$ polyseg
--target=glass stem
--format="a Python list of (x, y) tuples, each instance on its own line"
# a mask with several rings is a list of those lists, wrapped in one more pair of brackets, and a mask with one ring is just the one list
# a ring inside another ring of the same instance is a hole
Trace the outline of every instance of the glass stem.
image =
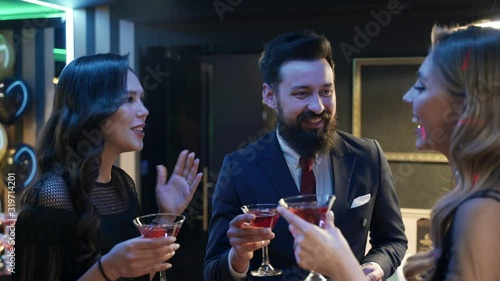
[(263, 265), (267, 265), (271, 264), (269, 262), (268, 250), (268, 247), (263, 245), (262, 248), (262, 263)]
[(160, 281), (167, 281), (166, 274), (166, 272), (164, 271), (160, 271)]

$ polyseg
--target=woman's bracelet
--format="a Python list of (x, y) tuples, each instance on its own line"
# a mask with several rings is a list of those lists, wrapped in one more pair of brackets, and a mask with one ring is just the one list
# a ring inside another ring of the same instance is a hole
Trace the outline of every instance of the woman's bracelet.
[(98, 260), (98, 267), (100, 272), (106, 281), (112, 281), (112, 280), (108, 278), (103, 269), (102, 262), (101, 263), (102, 256), (100, 256)]

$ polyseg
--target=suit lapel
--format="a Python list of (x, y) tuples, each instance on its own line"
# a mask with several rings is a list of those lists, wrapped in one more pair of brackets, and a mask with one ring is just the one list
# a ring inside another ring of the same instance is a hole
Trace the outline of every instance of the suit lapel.
[(262, 139), (268, 141), (264, 145), (264, 149), (261, 150), (258, 157), (257, 164), (273, 187), (277, 192), (281, 198), (292, 196), (300, 195), (297, 187), (293, 179), (278, 142), (275, 131), (272, 131)]
[(335, 133), (334, 140), (334, 147), (330, 155), (333, 168), (333, 179), (334, 185), (333, 189), (336, 196), (336, 200), (334, 206), (334, 213), (339, 214), (348, 208), (349, 200), (349, 190), (351, 186), (351, 181), (356, 160), (357, 155), (348, 148), (344, 141), (336, 131)]

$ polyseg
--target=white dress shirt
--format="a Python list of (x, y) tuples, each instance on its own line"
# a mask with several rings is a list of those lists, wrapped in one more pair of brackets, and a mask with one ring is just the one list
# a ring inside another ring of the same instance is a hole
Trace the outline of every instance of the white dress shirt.
[[(329, 153), (317, 156), (313, 164), (313, 171), (315, 176), (316, 182), (316, 194), (332, 194), (332, 185), (333, 179), (331, 158)], [(276, 132), (278, 141), (289, 169), (297, 188), (300, 193), (300, 186), (302, 170), (299, 163), (300, 155), (292, 149), (280, 135), (277, 130)]]

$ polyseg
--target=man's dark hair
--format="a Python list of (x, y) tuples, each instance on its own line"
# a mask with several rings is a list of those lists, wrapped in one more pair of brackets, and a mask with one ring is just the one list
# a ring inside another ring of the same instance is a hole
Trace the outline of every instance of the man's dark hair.
[(308, 30), (294, 32), (281, 34), (268, 43), (259, 60), (259, 66), (265, 83), (272, 85), (280, 82), (279, 71), (283, 63), (294, 60), (311, 60), (326, 59), (329, 65), (334, 68), (333, 56), (330, 42), (325, 36), (316, 34), (315, 32)]

